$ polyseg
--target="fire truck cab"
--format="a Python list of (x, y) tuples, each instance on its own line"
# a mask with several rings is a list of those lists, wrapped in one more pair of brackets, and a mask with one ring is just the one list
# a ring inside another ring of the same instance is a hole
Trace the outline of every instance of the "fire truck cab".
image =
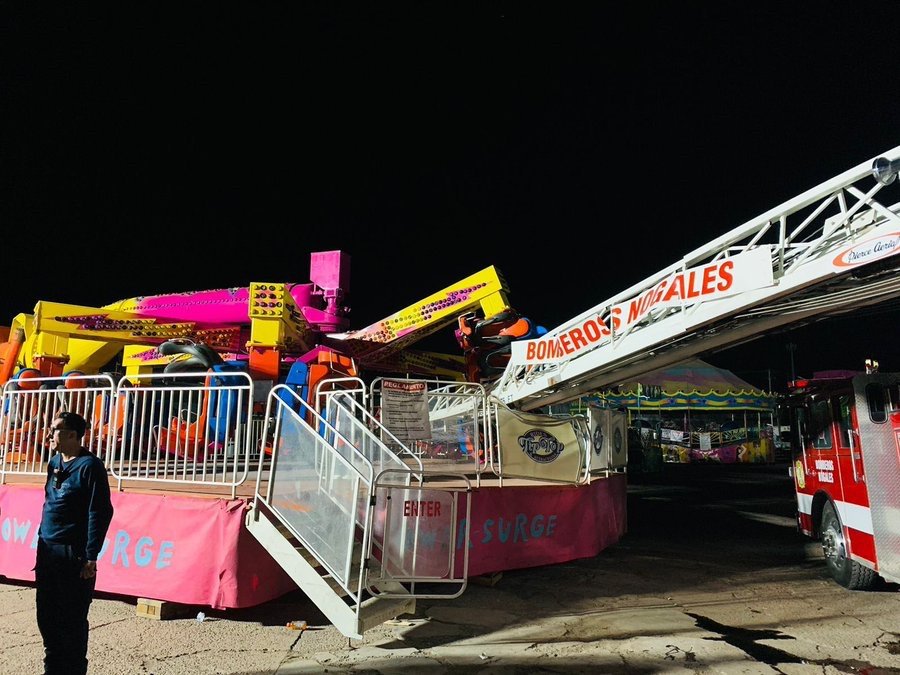
[(791, 472), (796, 490), (798, 529), (806, 535), (821, 541), (829, 572), (837, 582), (848, 589), (869, 590), (876, 585), (879, 576), (889, 582), (900, 583), (900, 396), (898, 392), (900, 373), (877, 373), (877, 365), (867, 364), (867, 373), (844, 373), (790, 382), (787, 403), (791, 411), (793, 435)]

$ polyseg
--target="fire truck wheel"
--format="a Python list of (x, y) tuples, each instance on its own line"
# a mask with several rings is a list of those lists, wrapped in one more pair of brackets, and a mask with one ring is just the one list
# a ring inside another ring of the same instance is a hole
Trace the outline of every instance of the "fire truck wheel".
[(837, 583), (851, 590), (869, 590), (873, 588), (877, 579), (877, 575), (872, 569), (865, 567), (847, 556), (842, 524), (835, 508), (832, 502), (828, 502), (823, 509), (821, 525), (821, 541), (827, 567), (829, 572)]

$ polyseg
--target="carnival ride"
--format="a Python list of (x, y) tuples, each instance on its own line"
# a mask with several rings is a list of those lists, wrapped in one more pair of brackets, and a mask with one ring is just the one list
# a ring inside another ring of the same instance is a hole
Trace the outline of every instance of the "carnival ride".
[[(30, 580), (28, 545), (39, 508), (39, 484), (48, 460), (45, 440), (51, 416), (61, 408), (81, 410), (93, 423), (85, 439), (111, 470), (117, 514), (99, 590), (223, 608), (259, 604), (299, 585), (344, 634), (351, 637), (414, 607), (416, 597), (456, 597), (472, 575), (589, 557), (618, 540), (625, 530), (625, 414), (591, 405), (585, 416), (540, 415), (536, 411), (698, 354), (751, 339), (761, 332), (877, 303), (899, 295), (900, 208), (875, 201), (900, 168), (900, 147), (862, 164), (701, 247), (679, 261), (547, 333), (511, 310), (504, 281), (491, 266), (360, 330), (348, 330), (342, 301), (349, 282), (349, 258), (337, 251), (313, 254), (309, 284), (255, 282), (246, 288), (136, 298), (97, 309), (43, 302), (15, 320), (0, 356), (5, 370), (13, 353), (20, 368), (4, 386), (0, 430), (0, 509), (17, 535), (0, 544), (0, 574)], [(415, 353), (410, 348), (417, 340), (454, 323), (463, 357)], [(124, 374), (116, 381), (98, 365), (121, 349)]]
[[(183, 557), (179, 579), (190, 573), (198, 583), (140, 582), (128, 570), (114, 570), (101, 590), (141, 594), (158, 599), (224, 607), (255, 605), (289, 590), (296, 582), (314, 596), (328, 586), (327, 614), (347, 635), (356, 635), (391, 612), (410, 607), (413, 595), (395, 585), (410, 564), (422, 574), (428, 557), (419, 555), (413, 565), (405, 548), (384, 535), (385, 514), (375, 517), (370, 504), (355, 508), (341, 502), (343, 492), (375, 494), (384, 489), (376, 480), (383, 471), (402, 472), (396, 480), (409, 492), (411, 466), (421, 484), (422, 461), (441, 456), (441, 445), (411, 450), (364, 405), (371, 397), (361, 386), (363, 373), (437, 376), (475, 403), (452, 423), (457, 459), (470, 463), (469, 473), (479, 472), (484, 464), (482, 406), (463, 379), (480, 362), (504, 363), (509, 357), (509, 342), (527, 325), (508, 305), (506, 285), (495, 268), (488, 267), (369, 326), (349, 331), (342, 301), (349, 285), (349, 256), (338, 251), (311, 254), (310, 284), (259, 282), (248, 287), (140, 297), (98, 308), (39, 301), (32, 315), (17, 315), (10, 339), (0, 347), (0, 365), (10, 373), (4, 384), (0, 424), (2, 497), (12, 499), (15, 483), (39, 480), (46, 468), (48, 423), (59, 409), (77, 410), (90, 422), (85, 443), (106, 462), (116, 489), (118, 531), (105, 554), (121, 561), (116, 537), (156, 531), (155, 540), (172, 540), (155, 523), (167, 523), (182, 551), (191, 549), (190, 535), (209, 526), (194, 497), (207, 493), (244, 502), (255, 478), (269, 490), (265, 502), (283, 529), (303, 538), (320, 561), (312, 575), (299, 576), (294, 562), (283, 571), (276, 564), (280, 542), (266, 541), (266, 557), (247, 533), (266, 537), (243, 523), (243, 509), (215, 513), (224, 534), (213, 536), (225, 569)], [(457, 492), (465, 493), (469, 478), (464, 474), (432, 500), (416, 499), (413, 503), (444, 503), (442, 523), (445, 555), (453, 556), (451, 581), (464, 587), (468, 560), (464, 544), (456, 562)], [(467, 339), (463, 356), (413, 352), (411, 345), (440, 328), (461, 323), (477, 335)], [(393, 575), (374, 586), (375, 566), (369, 565), (365, 592), (343, 565), (377, 540), (376, 556)], [(0, 547), (0, 570), (28, 579), (27, 562)], [(165, 501), (137, 507), (149, 491), (166, 495)], [(338, 525), (346, 548), (335, 547), (331, 530)], [(307, 467), (303, 444), (320, 445), (309, 452), (316, 460)], [(314, 513), (311, 529), (296, 519), (300, 513)], [(298, 475), (317, 474), (307, 491)], [(405, 541), (410, 529), (401, 523), (393, 528)], [(351, 469), (352, 485), (345, 482), (339, 466)], [(294, 476), (282, 494), (282, 476)], [(15, 491), (19, 511), (28, 503)], [(394, 601), (383, 596), (393, 591), (403, 596)], [(424, 525), (420, 536), (435, 541)], [(349, 524), (339, 513), (355, 513)], [(172, 497), (186, 500), (173, 507)], [(155, 511), (154, 523), (144, 515)]]
[[(348, 308), (341, 305), (349, 288), (350, 256), (338, 250), (311, 254), (310, 283), (252, 283), (249, 287), (182, 292), (121, 300), (99, 308), (39, 301), (32, 314), (18, 314), (0, 346), (0, 383), (8, 381), (16, 369), (36, 369), (43, 377), (56, 377), (66, 372), (97, 373), (120, 354), (126, 374), (147, 373), (173, 362), (173, 353), (161, 354), (158, 346), (172, 340), (204, 345), (227, 361), (244, 365), (255, 380), (279, 381), (296, 361), (332, 366), (345, 376), (361, 367), (370, 371), (417, 374), (462, 379), (467, 372), (477, 377), (478, 361), (486, 369), (488, 357), (505, 366), (511, 340), (534, 336), (536, 328), (509, 307), (506, 284), (494, 267), (486, 268), (369, 326), (357, 330), (337, 332), (348, 327)], [(466, 318), (462, 331), (475, 337), (465, 340), (462, 356), (410, 351), (409, 346), (446, 326), (461, 321)], [(355, 362), (338, 364), (324, 353), (337, 354)]]

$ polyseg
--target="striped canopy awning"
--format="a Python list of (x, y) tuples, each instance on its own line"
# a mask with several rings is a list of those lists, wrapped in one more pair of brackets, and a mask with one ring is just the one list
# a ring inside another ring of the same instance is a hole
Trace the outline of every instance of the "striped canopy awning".
[(596, 392), (588, 398), (603, 402), (610, 407), (622, 407), (632, 410), (734, 410), (768, 411), (774, 409), (777, 395), (756, 388), (725, 369), (718, 368), (698, 359), (691, 359), (680, 364), (648, 373), (633, 381), (625, 382), (612, 389)]

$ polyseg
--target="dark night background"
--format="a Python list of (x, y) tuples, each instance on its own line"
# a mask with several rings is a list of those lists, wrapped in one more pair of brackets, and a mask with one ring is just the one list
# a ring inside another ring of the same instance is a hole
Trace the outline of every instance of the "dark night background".
[[(792, 196), (900, 144), (896, 49), (897, 3), (807, 3), (632, 2), (581, 10), (557, 3), (418, 3), (152, 4), (100, 7), (0, 3), (0, 113), (0, 211), (5, 251), (0, 323), (31, 310), (38, 299), (96, 306), (139, 295), (248, 285), (251, 281), (308, 281), (309, 252), (338, 249), (351, 253), (352, 328), (361, 328), (492, 263), (504, 272), (515, 308), (550, 329)], [(705, 356), (759, 386), (779, 389), (790, 374), (790, 342), (797, 375), (822, 369), (861, 368), (863, 357), (877, 357), (885, 371), (900, 369), (895, 330), (899, 304), (890, 304)], [(433, 338), (429, 348), (457, 352), (451, 329)]]

